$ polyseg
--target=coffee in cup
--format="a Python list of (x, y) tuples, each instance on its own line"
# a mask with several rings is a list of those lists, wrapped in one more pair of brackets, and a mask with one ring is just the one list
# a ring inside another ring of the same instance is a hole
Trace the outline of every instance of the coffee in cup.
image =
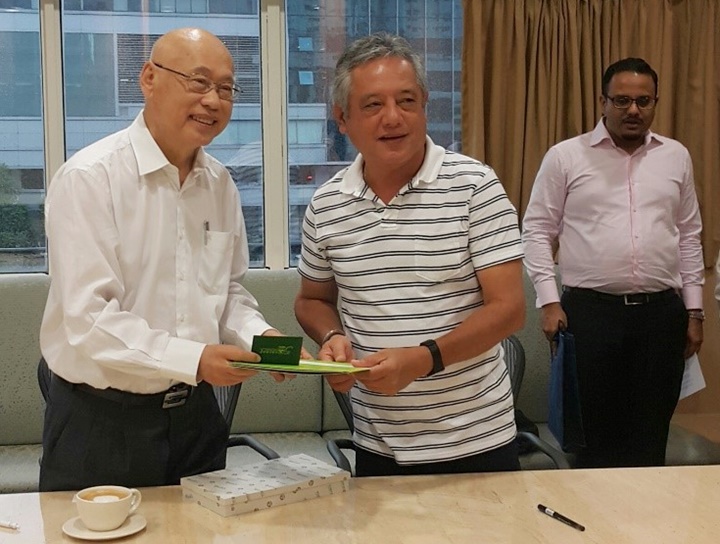
[(83, 489), (74, 496), (73, 501), (76, 505), (79, 516), (85, 526), (92, 531), (109, 531), (120, 527), (128, 517), (136, 511), (141, 502), (141, 495), (138, 490), (119, 486), (103, 485)]

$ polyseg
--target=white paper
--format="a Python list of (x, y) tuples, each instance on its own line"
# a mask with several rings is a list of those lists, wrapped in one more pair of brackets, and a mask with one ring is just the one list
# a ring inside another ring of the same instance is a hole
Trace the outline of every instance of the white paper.
[(685, 360), (685, 367), (680, 394), (680, 399), (687, 397), (705, 388), (706, 384), (697, 355), (696, 353), (689, 358)]

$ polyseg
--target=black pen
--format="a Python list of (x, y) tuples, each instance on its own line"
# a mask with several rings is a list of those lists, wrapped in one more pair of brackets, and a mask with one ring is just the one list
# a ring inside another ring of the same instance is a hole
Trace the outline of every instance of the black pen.
[(570, 526), (571, 527), (580, 531), (585, 531), (585, 527), (582, 525), (576, 522), (541, 504), (538, 504), (537, 507), (539, 511)]

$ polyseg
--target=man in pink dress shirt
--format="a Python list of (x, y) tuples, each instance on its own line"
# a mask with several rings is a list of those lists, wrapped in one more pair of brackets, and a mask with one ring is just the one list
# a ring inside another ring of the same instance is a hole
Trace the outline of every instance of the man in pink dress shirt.
[[(537, 307), (541, 307), (543, 332), (551, 340), (562, 322), (575, 336), (580, 394), (587, 445), (578, 455), (578, 466), (589, 467), (664, 465), (669, 423), (677, 402), (684, 368), (684, 359), (699, 350), (703, 337), (702, 287), (704, 279), (700, 238), (701, 220), (695, 191), (691, 159), (686, 148), (677, 141), (650, 132), (657, 102), (657, 74), (643, 59), (627, 58), (610, 65), (603, 76), (600, 100), (603, 116), (594, 130), (553, 146), (547, 153), (538, 172), (523, 223), (524, 261), (537, 293)], [(558, 242), (557, 264), (563, 287), (560, 298), (552, 247)]]

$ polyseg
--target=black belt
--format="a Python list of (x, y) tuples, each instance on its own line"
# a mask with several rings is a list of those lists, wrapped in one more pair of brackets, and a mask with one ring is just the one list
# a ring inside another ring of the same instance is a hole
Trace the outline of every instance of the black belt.
[(175, 385), (163, 392), (151, 394), (141, 394), (129, 392), (111, 388), (103, 389), (99, 389), (83, 383), (72, 383), (54, 374), (51, 378), (63, 386), (70, 389), (78, 391), (114, 402), (132, 406), (151, 406), (160, 407), (164, 409), (177, 407), (184, 405), (193, 392), (194, 387), (183, 383)]
[(575, 295), (585, 296), (612, 303), (627, 305), (641, 305), (670, 299), (677, 296), (675, 289), (668, 289), (663, 291), (648, 293), (637, 293), (617, 295), (600, 292), (592, 289), (563, 286), (563, 291)]

